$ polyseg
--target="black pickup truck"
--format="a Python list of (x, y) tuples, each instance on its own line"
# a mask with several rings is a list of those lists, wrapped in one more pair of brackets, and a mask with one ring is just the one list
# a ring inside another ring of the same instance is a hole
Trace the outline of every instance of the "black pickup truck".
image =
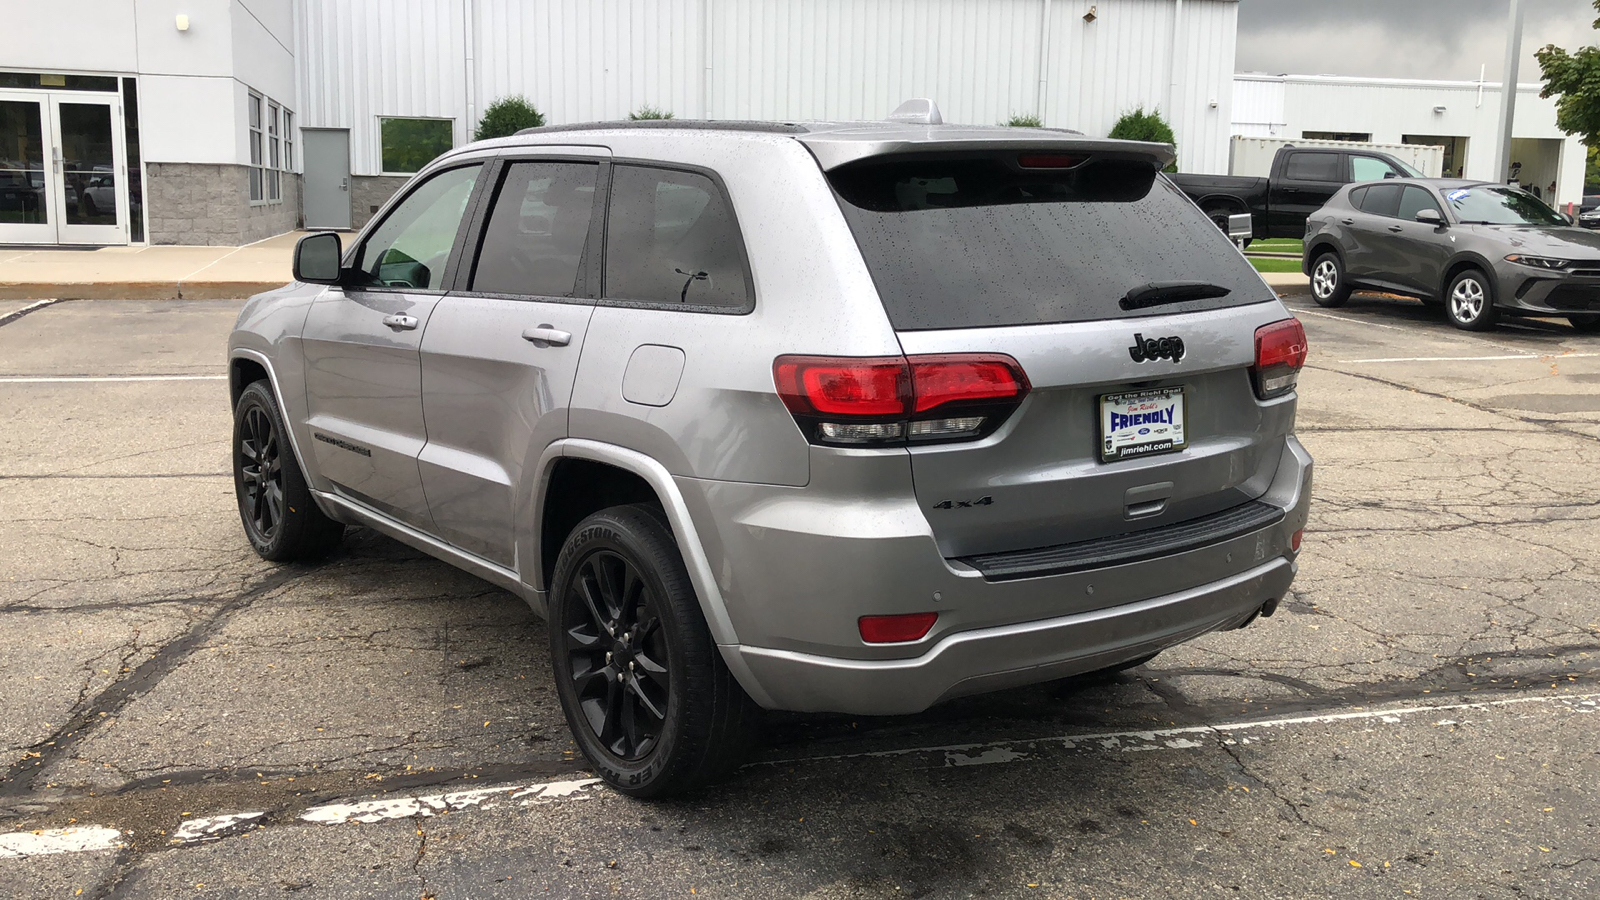
[(1388, 153), (1342, 148), (1300, 148), (1286, 146), (1275, 153), (1269, 178), (1175, 174), (1169, 177), (1225, 232), (1229, 214), (1249, 213), (1252, 217), (1253, 238), (1303, 238), (1307, 216), (1321, 207), (1341, 186), (1353, 182), (1374, 181), (1395, 177), (1422, 177), (1421, 173)]

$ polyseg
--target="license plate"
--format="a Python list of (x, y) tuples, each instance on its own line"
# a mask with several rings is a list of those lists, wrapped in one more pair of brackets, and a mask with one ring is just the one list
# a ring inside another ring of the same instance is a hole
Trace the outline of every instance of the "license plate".
[(1187, 446), (1185, 431), (1185, 389), (1180, 387), (1104, 395), (1099, 398), (1100, 440), (1101, 460), (1107, 462), (1179, 450)]

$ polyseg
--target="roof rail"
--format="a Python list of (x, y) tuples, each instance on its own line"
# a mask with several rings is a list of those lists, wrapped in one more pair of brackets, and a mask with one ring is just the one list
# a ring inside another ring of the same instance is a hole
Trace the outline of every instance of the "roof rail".
[(518, 131), (516, 135), (531, 135), (578, 131), (622, 129), (643, 130), (701, 130), (798, 134), (807, 133), (809, 129), (792, 123), (763, 121), (672, 119), (662, 120), (627, 120), (601, 121), (526, 128)]

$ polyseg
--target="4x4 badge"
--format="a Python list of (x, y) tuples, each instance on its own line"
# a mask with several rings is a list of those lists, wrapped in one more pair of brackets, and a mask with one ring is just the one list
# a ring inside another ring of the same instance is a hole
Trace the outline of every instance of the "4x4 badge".
[(1185, 354), (1184, 340), (1176, 336), (1147, 339), (1141, 334), (1136, 333), (1133, 345), (1128, 348), (1131, 358), (1138, 363), (1158, 359), (1170, 359), (1176, 362), (1181, 360)]

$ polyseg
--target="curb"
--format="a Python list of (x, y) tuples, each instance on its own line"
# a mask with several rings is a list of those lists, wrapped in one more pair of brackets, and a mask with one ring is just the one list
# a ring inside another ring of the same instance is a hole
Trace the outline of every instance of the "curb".
[(30, 300), (47, 299), (70, 300), (206, 300), (243, 299), (255, 294), (283, 287), (288, 282), (92, 282), (88, 283), (0, 283), (0, 300)]

